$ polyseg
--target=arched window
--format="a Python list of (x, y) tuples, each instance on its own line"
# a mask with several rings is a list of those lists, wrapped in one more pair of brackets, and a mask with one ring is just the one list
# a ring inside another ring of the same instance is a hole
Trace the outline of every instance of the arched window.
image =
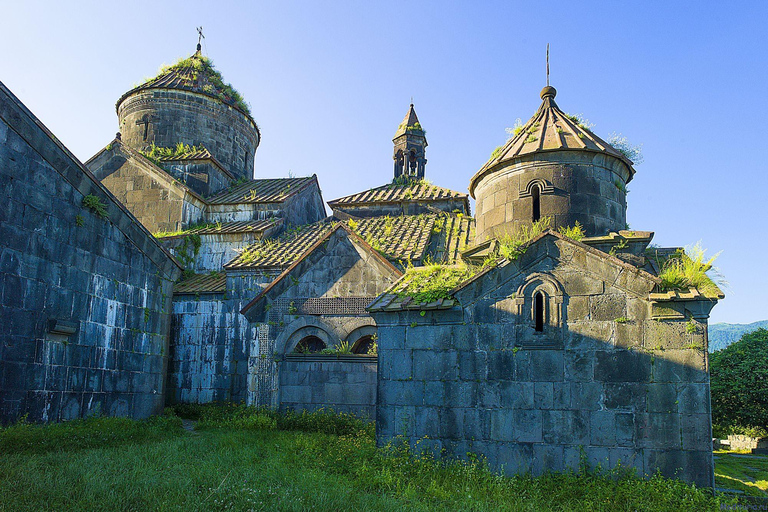
[(327, 346), (319, 337), (310, 335), (303, 338), (298, 342), (293, 352), (300, 353), (317, 353), (323, 350)]
[(539, 291), (534, 296), (534, 305), (533, 311), (535, 331), (538, 332), (543, 332), (544, 328), (544, 294)]
[(373, 335), (365, 335), (356, 341), (353, 346), (352, 351), (355, 354), (360, 354), (364, 355), (369, 354), (374, 347), (376, 342)]
[(532, 201), (532, 221), (534, 222), (539, 221), (541, 217), (540, 200), (540, 188), (538, 184), (537, 184), (532, 187), (531, 191)]

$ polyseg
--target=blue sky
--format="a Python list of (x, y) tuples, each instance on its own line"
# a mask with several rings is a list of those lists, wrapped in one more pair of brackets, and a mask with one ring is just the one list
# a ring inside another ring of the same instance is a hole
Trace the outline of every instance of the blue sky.
[(616, 131), (643, 147), (644, 161), (630, 185), (628, 218), (631, 228), (656, 231), (654, 242), (667, 247), (701, 242), (712, 253), (723, 250), (716, 264), (729, 282), (726, 299), (713, 310), (711, 321), (750, 322), (768, 318), (766, 303), (768, 239), (763, 233), (768, 215), (768, 164), (764, 154), (768, 137), (766, 90), (768, 63), (764, 24), (768, 16), (768, 2), (258, 2), (108, 2), (0, 2), (0, 78), (83, 162), (109, 142), (118, 128), (114, 105), (121, 94), (165, 64), (195, 52), (196, 26), (203, 25), (206, 36), (204, 51), (249, 103), (264, 136), (256, 157), (256, 177), (318, 174), (325, 201), (379, 185), (392, 179), (392, 137), (412, 98), (429, 142), (427, 176), (433, 183), (462, 191), (518, 117), (525, 121), (536, 111), (545, 81), (545, 47), (551, 44), (551, 83), (558, 89), (557, 102), (564, 111), (584, 114), (603, 138)]

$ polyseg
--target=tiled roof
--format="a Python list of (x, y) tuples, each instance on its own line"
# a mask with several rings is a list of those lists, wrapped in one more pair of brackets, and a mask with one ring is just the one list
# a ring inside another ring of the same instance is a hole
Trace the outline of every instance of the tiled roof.
[(175, 89), (189, 91), (218, 99), (245, 114), (253, 121), (247, 106), (235, 91), (229, 86), (223, 83), (220, 73), (213, 67), (212, 62), (198, 52), (174, 65), (166, 67), (155, 77), (123, 94), (117, 102), (116, 107), (128, 96), (142, 90), (153, 89)]
[(260, 240), (250, 246), (237, 257), (225, 265), (226, 269), (270, 268), (287, 266), (292, 263), (311, 246), (332, 228), (332, 223), (325, 221), (307, 225), (292, 229), (274, 239), (268, 239)]
[(282, 219), (278, 218), (270, 218), (270, 219), (250, 221), (243, 221), (220, 223), (191, 231), (197, 234), (203, 235), (218, 234), (251, 233), (249, 232), (263, 232), (282, 224)]
[(226, 275), (222, 272), (214, 272), (207, 274), (196, 274), (176, 283), (174, 287), (174, 294), (223, 293), (226, 291)]
[[(469, 218), (440, 215), (424, 215), (409, 216), (361, 218), (347, 224), (370, 245), (393, 261), (406, 260), (421, 261), (427, 253), (436, 261), (455, 262), (470, 238), (473, 227), (473, 220)], [(292, 263), (305, 251), (331, 229), (334, 224), (326, 220), (290, 231), (275, 239), (259, 241), (248, 248), (239, 256), (224, 266), (229, 269), (240, 269), (272, 267), (285, 267)]]
[(630, 171), (630, 181), (634, 173), (632, 163), (627, 157), (588, 129), (580, 125), (560, 110), (554, 100), (556, 92), (553, 87), (546, 87), (542, 92), (542, 104), (534, 115), (515, 136), (508, 140), (504, 146), (489, 159), (470, 181), (470, 192), (473, 193), (475, 183), (482, 173), (502, 162), (535, 153), (565, 150), (579, 150), (607, 154), (623, 161), (628, 167)]
[(208, 204), (266, 203), (277, 203), (282, 202), (317, 179), (314, 175), (309, 177), (258, 179), (249, 181), (232, 187), (207, 199)]
[(391, 184), (378, 187), (362, 192), (336, 199), (328, 202), (332, 209), (336, 207), (371, 204), (430, 201), (434, 201), (450, 199), (457, 199), (468, 201), (468, 195), (463, 193), (440, 187), (420, 181), (415, 181), (408, 184), (399, 185)]
[(392, 311), (413, 310), (433, 310), (450, 309), (460, 304), (457, 300), (453, 298), (438, 299), (437, 301), (426, 303), (414, 301), (412, 297), (402, 297), (395, 293), (386, 292), (374, 300), (367, 309), (372, 312)]
[(213, 155), (204, 147), (195, 147), (195, 151), (191, 151), (191, 152), (172, 157), (164, 158), (159, 158), (159, 160), (164, 161), (173, 161), (196, 160), (210, 160), (214, 159)]

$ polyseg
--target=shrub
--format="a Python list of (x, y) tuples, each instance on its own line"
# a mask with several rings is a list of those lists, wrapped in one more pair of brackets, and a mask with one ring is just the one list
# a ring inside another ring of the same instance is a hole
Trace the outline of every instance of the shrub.
[(744, 335), (740, 340), (719, 351), (714, 352), (710, 357), (711, 393), (713, 423), (726, 428), (768, 428), (768, 363), (768, 329), (760, 329)]
[(621, 153), (636, 165), (643, 163), (642, 145), (634, 145), (630, 143), (626, 137), (619, 133), (612, 132), (609, 136), (608, 143), (615, 149)]
[(404, 285), (396, 291), (400, 297), (410, 296), (417, 303), (427, 303), (450, 297), (450, 292), (477, 272), (477, 268), (467, 265), (458, 265), (452, 266), (437, 264), (429, 264), (422, 267), (409, 267), (404, 277)]

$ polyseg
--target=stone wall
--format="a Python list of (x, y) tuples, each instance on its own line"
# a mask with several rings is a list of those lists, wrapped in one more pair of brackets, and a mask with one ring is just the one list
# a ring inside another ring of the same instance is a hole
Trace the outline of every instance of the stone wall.
[[(142, 149), (153, 144), (163, 147), (175, 147), (179, 142), (191, 145), (203, 145), (229, 171), (237, 177), (253, 178), (255, 152), (260, 142), (260, 136), (255, 123), (249, 116), (218, 100), (204, 95), (187, 91), (168, 89), (150, 89), (139, 91), (125, 98), (118, 106), (118, 118), (123, 141), (135, 149)], [(145, 121), (147, 124), (145, 138)]]
[(183, 161), (164, 161), (162, 167), (174, 178), (183, 182), (196, 193), (204, 197), (212, 196), (230, 186), (233, 180), (233, 176), (226, 172), (216, 163), (210, 160), (187, 160)]
[(259, 344), (256, 328), (240, 313), (240, 309), (276, 276), (256, 273), (228, 274), (226, 294), (174, 294), (170, 357), (168, 372), (169, 402), (206, 403), (214, 401), (244, 401), (247, 397), (247, 379), (250, 354), (259, 354)]
[[(656, 471), (702, 486), (712, 486), (711, 427), (705, 317), (655, 318), (640, 274), (623, 265), (582, 249), (570, 250), (567, 242), (536, 244), (519, 259), (496, 268), (458, 292), (457, 297), (464, 306), (444, 311), (374, 313), (379, 335), (377, 438), (380, 445), (405, 432), (411, 443), (460, 457), (472, 452), (486, 455), (492, 468), (510, 473), (577, 470), (582, 453), (593, 467), (611, 468), (620, 463), (648, 476)], [(533, 290), (546, 292), (546, 326), (541, 334), (532, 325), (530, 296)], [(688, 307), (680, 302), (674, 308)]]
[[(142, 417), (162, 411), (165, 395), (165, 372), (172, 284), (181, 270), (144, 229), (8, 90), (0, 83), (0, 279), (0, 423), (10, 423), (26, 413), (34, 422), (70, 419), (93, 413)], [(106, 220), (82, 204), (86, 195), (96, 196), (105, 208)]]
[(328, 408), (340, 412), (352, 413), (363, 418), (375, 418), (376, 398), (376, 385), (377, 360), (376, 356), (353, 355), (329, 355), (291, 354), (281, 361), (279, 370), (280, 394), (279, 402), (281, 407), (294, 410), (316, 410), (322, 408)]
[(476, 224), (477, 242), (504, 235), (532, 222), (533, 200), (529, 188), (532, 183), (540, 183), (540, 215), (552, 217), (553, 227), (572, 226), (578, 221), (584, 228), (587, 236), (597, 236), (626, 228), (626, 182), (629, 178), (629, 170), (623, 162), (610, 156), (585, 152), (562, 151), (547, 153), (547, 162), (533, 157), (526, 157), (484, 176), (478, 183), (474, 191), (476, 199)]
[(194, 195), (185, 186), (125, 145), (115, 142), (106, 150), (99, 153), (86, 163), (93, 173), (150, 232), (167, 231), (173, 232), (189, 224), (202, 222), (206, 206), (201, 197)]

